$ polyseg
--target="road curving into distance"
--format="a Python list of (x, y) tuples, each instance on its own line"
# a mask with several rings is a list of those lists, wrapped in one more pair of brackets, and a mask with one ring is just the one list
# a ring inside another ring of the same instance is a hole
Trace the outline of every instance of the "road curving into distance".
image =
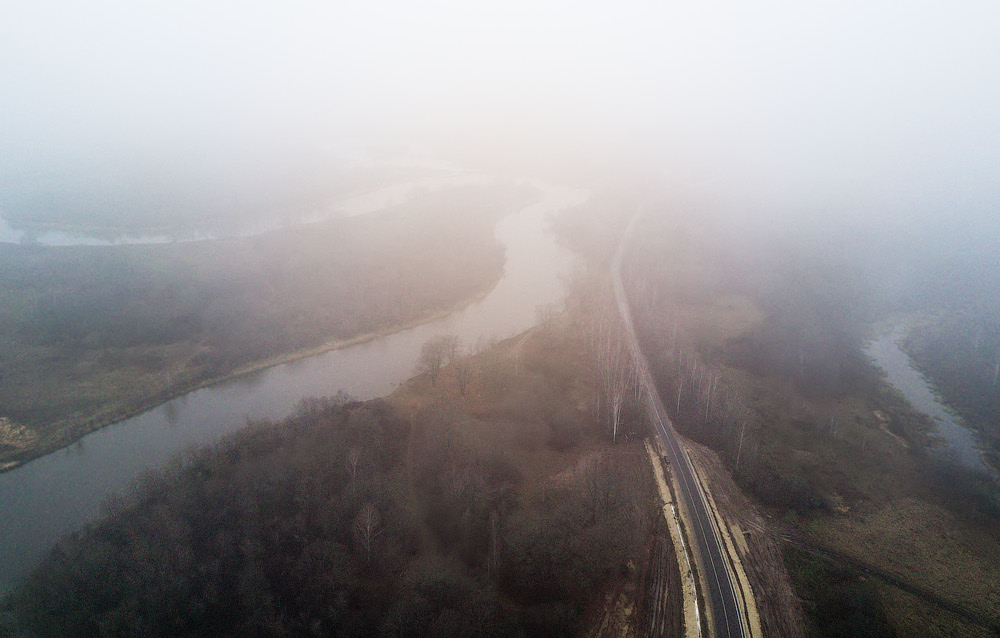
[(739, 596), (722, 547), (721, 537), (714, 518), (709, 513), (706, 497), (694, 475), (693, 467), (683, 448), (654, 383), (646, 360), (639, 347), (630, 308), (625, 293), (621, 275), (621, 263), (624, 249), (644, 208), (643, 203), (632, 217), (619, 243), (612, 265), (612, 276), (615, 297), (619, 312), (625, 325), (629, 346), (639, 370), (639, 378), (649, 402), (649, 409), (656, 433), (663, 444), (682, 499), (691, 519), (688, 533), (694, 540), (692, 546), (697, 555), (699, 567), (703, 573), (698, 585), (704, 589), (702, 596), (710, 606), (713, 622), (712, 635), (718, 638), (748, 638), (750, 634), (746, 626), (745, 618), (737, 601)]

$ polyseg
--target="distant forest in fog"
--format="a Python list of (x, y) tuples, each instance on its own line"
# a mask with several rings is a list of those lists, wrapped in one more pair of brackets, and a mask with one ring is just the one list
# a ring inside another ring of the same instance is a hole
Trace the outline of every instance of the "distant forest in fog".
[(345, 159), (316, 152), (281, 155), (263, 148), (255, 154), (215, 153), (206, 158), (147, 158), (104, 160), (71, 169), (37, 169), (37, 173), (18, 175), (0, 188), (0, 216), (14, 228), (28, 231), (29, 242), (33, 233), (63, 229), (112, 240), (124, 234), (133, 235), (151, 234), (183, 238), (193, 235), (230, 232), (266, 222), (284, 222), (319, 213), (330, 215), (333, 201), (421, 172), (414, 168), (360, 166)]

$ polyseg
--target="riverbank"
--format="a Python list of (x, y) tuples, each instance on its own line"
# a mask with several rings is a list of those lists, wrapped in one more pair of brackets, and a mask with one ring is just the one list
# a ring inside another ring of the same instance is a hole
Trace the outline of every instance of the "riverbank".
[(107, 247), (33, 248), (7, 246), (0, 253), (0, 263), (12, 275), (0, 285), (0, 297), (9, 301), (0, 310), (0, 365), (0, 403), (11, 426), (0, 439), (0, 467), (7, 471), (75, 441), (89, 433), (196, 390), (338, 348), (344, 348), (433, 321), (484, 298), (502, 278), (505, 250), (495, 235), (496, 222), (531, 198), (527, 187), (462, 187), (428, 195), (382, 213), (318, 224), (306, 231), (287, 231), (268, 236), (186, 244)]
[(971, 423), (948, 401), (944, 393), (934, 381), (927, 361), (918, 360), (921, 352), (913, 346), (913, 331), (919, 331), (919, 326), (928, 322), (928, 318), (904, 317), (879, 327), (874, 338), (865, 346), (865, 352), (886, 375), (886, 381), (902, 394), (911, 405), (931, 418), (944, 445), (939, 451), (943, 456), (953, 458), (973, 471), (991, 472), (996, 476), (996, 468), (991, 466), (988, 451), (983, 444), (986, 433), (980, 428), (972, 427)]
[(971, 439), (970, 445), (976, 452), (984, 467), (996, 477), (1000, 477), (1000, 401), (997, 389), (1000, 376), (1000, 337), (991, 326), (994, 317), (969, 311), (955, 311), (926, 315), (908, 324), (898, 337), (898, 348), (908, 357), (911, 367), (918, 371), (930, 388), (933, 400), (942, 406), (940, 419), (954, 423), (968, 433)]
[[(601, 628), (627, 638), (645, 635), (645, 597), (653, 581), (643, 568), (658, 507), (642, 441), (612, 443), (589, 413), (596, 380), (572, 325), (556, 319), (555, 326), (502, 341), (456, 366), (445, 367), (433, 384), (427, 374), (411, 378), (384, 399), (345, 403), (317, 401), (305, 404), (289, 418), (249, 427), (220, 443), (190, 454), (117, 501), (98, 522), (60, 545), (73, 559), (50, 558), (0, 603), (0, 631), (29, 629), (41, 635), (85, 635), (90, 622), (139, 624), (150, 635), (183, 625), (190, 635), (216, 635), (218, 623), (251, 634), (261, 614), (293, 635), (309, 629), (335, 633), (359, 626), (424, 634), (429, 622), (467, 623), (472, 608), (481, 635), (589, 635)], [(155, 602), (168, 595), (177, 603), (168, 614)], [(357, 532), (359, 519), (370, 521), (370, 536)], [(105, 551), (108, 533), (116, 537), (114, 551)], [(263, 604), (253, 592), (274, 592)], [(214, 565), (208, 578), (195, 565)], [(202, 543), (207, 536), (232, 542)], [(241, 588), (218, 587), (239, 580)], [(460, 635), (474, 632), (463, 623)], [(244, 575), (258, 573), (251, 584)]]
[[(489, 294), (500, 280), (500, 272), (496, 279), (486, 288), (450, 306), (396, 326), (346, 339), (332, 340), (319, 346), (304, 348), (247, 365), (224, 375), (203, 380), (191, 385), (173, 388), (169, 394), (152, 399), (136, 407), (123, 406), (107, 415), (95, 416), (93, 421), (80, 424), (68, 431), (64, 427), (58, 431), (57, 437), (49, 440), (35, 441), (22, 434), (27, 443), (13, 459), (0, 462), (0, 473), (13, 470), (37, 458), (67, 447), (86, 435), (155, 408), (171, 400), (194, 391), (241, 378), (264, 370), (328, 352), (368, 342), (398, 332), (433, 322), (481, 300)], [(9, 423), (10, 429), (23, 433), (27, 428)]]
[[(542, 197), (488, 225), (481, 235), (501, 247), (496, 268), (503, 268), (503, 276), (484, 298), (443, 317), (373, 339), (276, 366), (184, 394), (155, 408), (80, 438), (77, 443), (0, 475), (0, 592), (14, 586), (57, 541), (101, 517), (106, 504), (129, 490), (143, 474), (162, 469), (186, 450), (213, 445), (245, 428), (248, 422), (279, 421), (294, 413), (303, 397), (321, 397), (342, 392), (362, 400), (388, 395), (414, 373), (423, 343), (437, 335), (452, 334), (470, 347), (522, 333), (537, 321), (537, 307), (562, 303), (576, 262), (574, 255), (557, 244), (547, 221), (552, 213), (577, 205), (587, 197), (586, 191), (543, 184), (536, 186)], [(438, 233), (448, 254), (429, 263), (448, 263), (478, 249), (478, 260), (492, 253), (476, 243), (450, 248), (451, 235)], [(387, 224), (393, 221), (380, 214), (371, 219)], [(411, 263), (414, 276), (428, 270)]]

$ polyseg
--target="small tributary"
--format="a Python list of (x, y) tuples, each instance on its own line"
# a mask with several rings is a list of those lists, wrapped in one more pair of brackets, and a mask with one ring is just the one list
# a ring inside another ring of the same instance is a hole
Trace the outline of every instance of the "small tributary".
[(882, 332), (866, 346), (865, 351), (886, 374), (888, 383), (898, 389), (913, 407), (931, 417), (937, 426), (938, 432), (948, 444), (943, 453), (952, 455), (963, 464), (974, 469), (988, 471), (976, 446), (974, 433), (964, 425), (959, 417), (940, 402), (930, 382), (916, 369), (908, 354), (898, 345), (910, 326), (901, 322)]

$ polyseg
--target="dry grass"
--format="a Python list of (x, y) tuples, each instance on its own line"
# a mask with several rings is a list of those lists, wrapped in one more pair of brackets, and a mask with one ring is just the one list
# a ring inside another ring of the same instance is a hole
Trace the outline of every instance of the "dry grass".
[(837, 550), (896, 574), (909, 581), (991, 616), (1000, 616), (1000, 581), (997, 570), (1000, 565), (1000, 545), (992, 535), (961, 520), (937, 505), (915, 498), (908, 498), (880, 505), (871, 504), (847, 516), (818, 518), (806, 527), (810, 535)]
[(971, 623), (956, 615), (947, 613), (928, 605), (927, 602), (909, 593), (888, 585), (879, 585), (876, 590), (886, 612), (889, 620), (900, 636), (932, 638), (996, 638), (992, 631)]

